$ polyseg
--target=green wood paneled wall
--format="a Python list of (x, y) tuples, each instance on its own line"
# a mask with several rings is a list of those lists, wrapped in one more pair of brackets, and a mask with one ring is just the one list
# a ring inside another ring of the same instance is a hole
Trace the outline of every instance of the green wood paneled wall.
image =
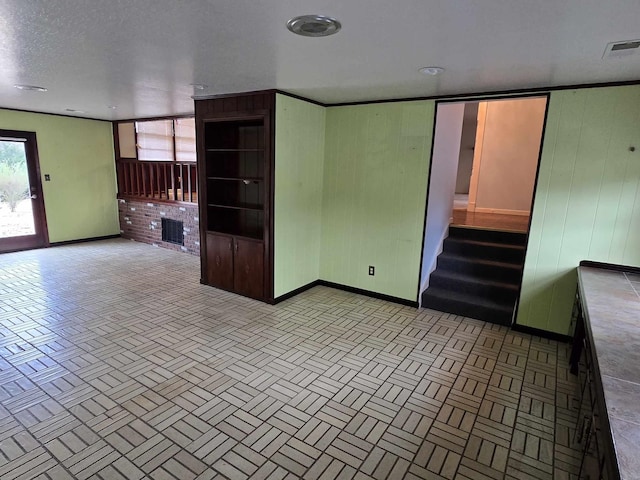
[[(570, 317), (577, 280), (575, 268), (584, 259), (640, 266), (640, 85), (552, 92), (544, 141), (523, 280), (517, 323), (561, 334), (569, 334)], [(635, 153), (629, 150), (634, 145)]]
[[(344, 107), (331, 107), (327, 110), (322, 222), (322, 235), (320, 279), (414, 301), (417, 295), (428, 171), (429, 167), (434, 115), (434, 101), (417, 101)], [(368, 276), (368, 265), (375, 266), (375, 276)]]
[(275, 229), (274, 292), (275, 298), (318, 279), (320, 275), (319, 268), (320, 257), (322, 196), (325, 137), (325, 108), (306, 102), (277, 94), (276, 99), (275, 149), (276, 153), (275, 182)]
[(42, 177), (42, 184), (50, 243), (119, 234), (119, 227), (116, 194), (116, 180), (112, 128), (110, 122), (0, 109), (0, 129), (36, 132), (39, 159), (42, 175), (49, 174), (52, 181), (45, 182)]

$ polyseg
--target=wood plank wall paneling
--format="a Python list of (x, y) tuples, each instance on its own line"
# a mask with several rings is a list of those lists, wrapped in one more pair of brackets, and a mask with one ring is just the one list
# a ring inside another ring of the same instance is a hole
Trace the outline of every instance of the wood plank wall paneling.
[(563, 334), (570, 333), (570, 316), (577, 280), (575, 268), (582, 259), (640, 266), (640, 85), (552, 92), (533, 213), (529, 244), (526, 258), (517, 323), (523, 325)]
[(274, 296), (278, 297), (319, 279), (320, 275), (320, 258), (322, 195), (325, 140), (325, 108), (293, 98), (278, 94), (276, 100), (275, 149), (276, 153), (275, 180), (274, 233)]
[(114, 157), (113, 129), (110, 122), (27, 112), (0, 109), (0, 129), (36, 132), (41, 175), (49, 174), (52, 180), (42, 182), (49, 238), (52, 243), (119, 234), (118, 211), (116, 200), (116, 177)]
[[(322, 224), (321, 279), (353, 287), (415, 301), (419, 277), (427, 182), (429, 168), (435, 105), (433, 101), (410, 102), (327, 108)], [(368, 265), (375, 266), (375, 276), (368, 276)]]
[(238, 96), (233, 96), (217, 98), (207, 101), (195, 101), (195, 112), (196, 118), (203, 118), (215, 116), (220, 113), (243, 112), (251, 112), (259, 110), (272, 110), (275, 106), (275, 94), (269, 90), (263, 93), (250, 94)]

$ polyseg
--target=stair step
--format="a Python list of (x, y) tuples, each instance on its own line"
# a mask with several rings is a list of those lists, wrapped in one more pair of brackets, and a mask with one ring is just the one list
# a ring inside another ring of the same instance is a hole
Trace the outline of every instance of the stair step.
[(454, 314), (502, 325), (511, 325), (512, 321), (513, 312), (515, 304), (509, 305), (489, 300), (483, 297), (452, 292), (435, 287), (430, 287), (422, 294), (422, 307)]
[(477, 258), (501, 261), (522, 264), (524, 260), (525, 252), (524, 246), (511, 244), (447, 237), (444, 241), (443, 246), (443, 251), (447, 253), (457, 254)]
[(455, 238), (499, 243), (503, 243), (519, 245), (526, 245), (526, 233), (518, 232), (494, 230), (488, 230), (476, 228), (451, 225), (449, 228), (449, 236)]
[(492, 280), (500, 282), (519, 284), (523, 266), (518, 264), (493, 260), (481, 259), (443, 252), (438, 256), (436, 271), (441, 270), (475, 277), (481, 280)]
[(478, 296), (507, 304), (514, 304), (517, 298), (518, 292), (518, 283), (512, 283), (497, 280), (483, 279), (474, 276), (438, 269), (431, 274), (429, 282), (430, 287), (439, 288), (453, 292)]

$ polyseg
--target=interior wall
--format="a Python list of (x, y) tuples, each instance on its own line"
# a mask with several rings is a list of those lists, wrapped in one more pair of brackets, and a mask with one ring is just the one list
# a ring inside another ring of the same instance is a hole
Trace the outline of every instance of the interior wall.
[(460, 145), (457, 176), (456, 180), (455, 193), (460, 194), (469, 194), (470, 179), (472, 171), (476, 134), (478, 110), (478, 102), (469, 102), (464, 105), (464, 115)]
[(478, 121), (483, 123), (484, 130), (482, 142), (476, 145), (474, 161), (479, 165), (477, 189), (475, 204), (475, 211), (490, 211), (497, 210), (506, 213), (528, 213), (530, 209), (539, 155), (540, 140), (543, 127), (546, 104), (546, 97), (537, 98), (508, 100), (498, 100), (486, 102), (486, 116), (480, 116)]
[[(321, 279), (349, 286), (415, 301), (418, 288), (426, 190), (432, 137), (434, 101), (417, 101), (327, 108), (322, 222)], [(375, 266), (375, 276), (368, 275), (368, 266)]]
[(551, 92), (551, 96), (525, 266), (517, 323), (561, 334), (569, 334), (571, 312), (577, 284), (576, 268), (582, 259), (640, 267), (640, 85)]
[[(0, 128), (4, 129), (36, 132), (43, 191), (49, 237), (50, 243), (119, 234), (112, 127), (110, 122), (6, 110), (0, 110)], [(50, 174), (51, 181), (44, 181), (44, 174)]]
[(276, 97), (275, 150), (276, 156), (275, 179), (275, 197), (274, 296), (278, 297), (316, 280), (320, 277), (320, 253), (322, 210), (323, 168), (325, 153), (325, 108), (277, 93)]
[(458, 171), (458, 161), (461, 149), (461, 141), (465, 111), (465, 103), (445, 104), (439, 104), (437, 111), (431, 171), (431, 178), (428, 196), (422, 264), (421, 269), (420, 292), (424, 291), (428, 286), (428, 280), (430, 275), (436, 267), (437, 257), (442, 252), (442, 244), (448, 233), (449, 225), (453, 210), (453, 203)]

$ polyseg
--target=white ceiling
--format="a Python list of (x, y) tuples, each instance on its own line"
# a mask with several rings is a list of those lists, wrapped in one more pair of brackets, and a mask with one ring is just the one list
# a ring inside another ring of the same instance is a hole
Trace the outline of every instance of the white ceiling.
[[(194, 112), (191, 83), (208, 84), (205, 95), (276, 88), (326, 103), (492, 91), (510, 89), (640, 79), (640, 56), (602, 60), (607, 42), (640, 38), (640, 4), (638, 0), (216, 0), (0, 0), (0, 107), (68, 114), (65, 109), (83, 110), (80, 116), (105, 119), (133, 118)], [(305, 14), (323, 14), (339, 19), (344, 27), (335, 37), (307, 38), (293, 35), (284, 27), (288, 18)], [(428, 77), (417, 72), (420, 66), (438, 65), (447, 69), (440, 77)], [(47, 86), (47, 93), (20, 91), (12, 86), (17, 83)]]

